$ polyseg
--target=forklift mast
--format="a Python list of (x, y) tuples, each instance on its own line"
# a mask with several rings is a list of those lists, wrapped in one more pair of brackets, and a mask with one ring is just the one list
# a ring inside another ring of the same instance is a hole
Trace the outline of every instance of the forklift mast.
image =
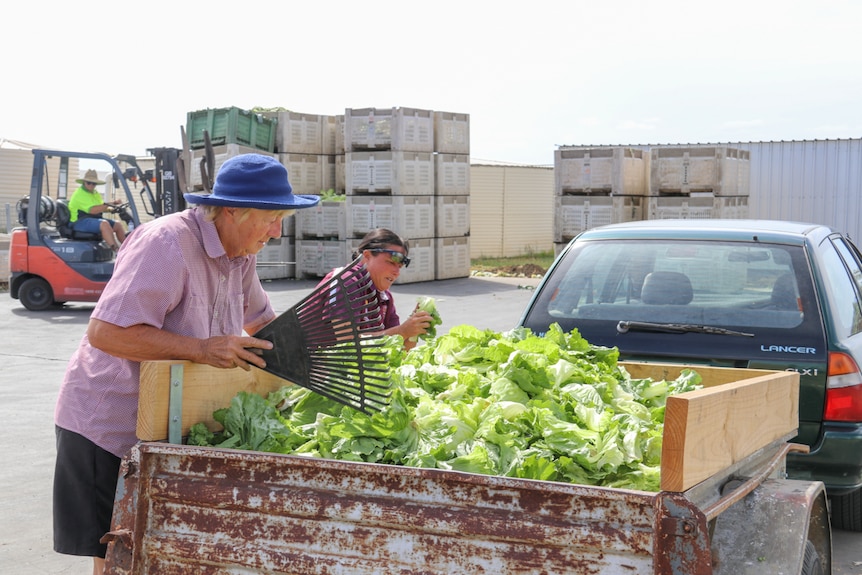
[(185, 173), (181, 150), (174, 148), (154, 148), (147, 150), (155, 159), (156, 199), (156, 217), (184, 210), (187, 206), (183, 195), (187, 190), (185, 179)]

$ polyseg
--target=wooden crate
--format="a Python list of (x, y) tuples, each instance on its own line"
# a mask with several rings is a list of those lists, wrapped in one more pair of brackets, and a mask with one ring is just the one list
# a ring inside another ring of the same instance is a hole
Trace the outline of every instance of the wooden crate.
[[(661, 466), (661, 488), (665, 491), (684, 491), (777, 440), (795, 434), (798, 426), (799, 377), (797, 373), (674, 364), (623, 362), (624, 367), (634, 378), (675, 379), (685, 367), (697, 371), (703, 379), (704, 388), (667, 398)], [(151, 361), (140, 364), (140, 399), (136, 433), (142, 441), (159, 441), (167, 439), (171, 385), (171, 366), (176, 365), (182, 367), (181, 434), (186, 436), (192, 423), (204, 422), (213, 428), (219, 427), (212, 417), (213, 411), (227, 406), (238, 391), (249, 391), (264, 395), (291, 383), (256, 368), (247, 372), (239, 368), (230, 370), (182, 361)]]
[(775, 441), (795, 435), (798, 428), (799, 394), (799, 374), (794, 372), (709, 367), (700, 365), (662, 364), (622, 362), (633, 378), (649, 377), (654, 380), (677, 379), (682, 369), (688, 368), (700, 373), (705, 388), (669, 397), (667, 401), (662, 448), (661, 471), (661, 490), (666, 491), (684, 491)]

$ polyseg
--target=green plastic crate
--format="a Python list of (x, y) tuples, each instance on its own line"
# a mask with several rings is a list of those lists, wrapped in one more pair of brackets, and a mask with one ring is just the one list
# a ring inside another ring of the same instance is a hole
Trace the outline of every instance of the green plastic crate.
[(205, 129), (209, 134), (210, 140), (213, 146), (229, 144), (239, 144), (272, 153), (275, 148), (277, 119), (264, 117), (263, 115), (233, 107), (228, 108), (208, 109), (188, 113), (186, 131), (189, 142), (189, 146), (193, 149), (200, 149), (205, 147), (204, 134)]

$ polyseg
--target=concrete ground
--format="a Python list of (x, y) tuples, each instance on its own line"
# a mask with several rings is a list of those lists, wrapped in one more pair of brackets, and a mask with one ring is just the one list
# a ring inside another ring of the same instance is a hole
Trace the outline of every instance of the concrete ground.
[[(29, 575), (56, 574), (86, 575), (92, 571), (90, 559), (60, 555), (52, 551), (51, 490), (55, 452), (53, 424), (53, 413), (57, 392), (67, 363), (85, 330), (93, 305), (71, 305), (42, 312), (30, 312), (6, 293), (0, 293), (0, 331), (2, 338), (0, 380), (0, 572)], [(435, 297), (443, 322), (437, 333), (444, 333), (454, 325), (466, 324), (501, 331), (514, 327), (531, 296), (538, 280), (518, 278), (482, 278), (474, 277), (396, 286), (393, 290), (400, 311), (407, 313), (419, 295)], [(862, 534), (835, 531), (833, 574), (862, 575)], [(286, 311), (311, 291), (317, 282), (306, 280), (278, 280), (264, 283), (278, 313)]]

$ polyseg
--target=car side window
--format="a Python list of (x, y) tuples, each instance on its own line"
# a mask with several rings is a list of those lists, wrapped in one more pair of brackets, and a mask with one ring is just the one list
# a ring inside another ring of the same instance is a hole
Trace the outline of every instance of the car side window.
[(843, 238), (833, 239), (833, 243), (840, 254), (856, 286), (859, 293), (862, 294), (862, 264), (860, 264), (859, 253), (857, 249)]
[(862, 289), (862, 270), (853, 250), (840, 238), (833, 238), (831, 244), (835, 249), (829, 249), (823, 250), (823, 272), (826, 277), (825, 287), (835, 320), (834, 324), (841, 337), (846, 337), (862, 331), (862, 304), (859, 300)]

